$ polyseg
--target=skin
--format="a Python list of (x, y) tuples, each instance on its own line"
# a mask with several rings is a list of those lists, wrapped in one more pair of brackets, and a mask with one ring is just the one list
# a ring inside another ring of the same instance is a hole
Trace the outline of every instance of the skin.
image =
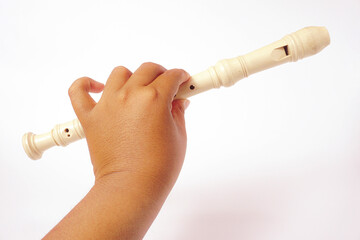
[[(46, 235), (43, 239), (142, 239), (160, 210), (164, 202), (174, 185), (181, 169), (184, 160), (186, 148), (186, 134), (184, 112), (189, 103), (189, 100), (177, 100), (173, 99), (180, 85), (189, 79), (189, 74), (183, 70), (179, 69), (167, 70), (158, 64), (150, 63), (144, 63), (133, 73), (124, 67), (116, 67), (110, 75), (105, 85), (86, 77), (78, 79), (73, 83), (69, 90), (69, 94), (74, 110), (84, 129), (93, 167), (95, 178), (95, 184), (86, 196)], [(104, 91), (98, 104), (90, 97), (89, 92), (98, 93)]]

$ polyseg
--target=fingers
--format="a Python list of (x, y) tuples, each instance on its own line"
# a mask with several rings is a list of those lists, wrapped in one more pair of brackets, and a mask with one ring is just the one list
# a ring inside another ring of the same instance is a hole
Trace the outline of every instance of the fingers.
[(152, 86), (157, 89), (160, 94), (164, 96), (168, 101), (170, 103), (172, 102), (175, 95), (178, 91), (180, 85), (184, 82), (188, 80), (190, 76), (187, 72), (181, 69), (172, 69), (167, 71), (161, 75), (155, 80), (151, 83)]
[(104, 92), (105, 91), (115, 91), (119, 89), (125, 84), (132, 74), (132, 72), (126, 68), (122, 66), (117, 66), (119, 67), (115, 67), (111, 73), (106, 83)]
[(185, 122), (185, 118), (184, 115), (185, 111), (189, 105), (190, 103), (190, 101), (186, 99), (177, 99), (179, 100), (174, 100), (172, 103), (172, 115), (177, 126), (179, 130), (183, 131), (184, 134), (186, 134)]
[(71, 86), (68, 91), (69, 96), (73, 107), (75, 112), (79, 119), (81, 119), (85, 113), (89, 112), (95, 105), (96, 103), (89, 94), (89, 92), (99, 93), (100, 92), (104, 89), (104, 85), (92, 79), (87, 77), (83, 77), (76, 80)]
[(146, 86), (149, 84), (160, 75), (166, 71), (166, 69), (160, 65), (154, 63), (148, 62), (147, 63), (143, 63), (133, 74), (130, 78), (127, 84), (127, 85), (131, 86), (132, 85), (142, 86)]

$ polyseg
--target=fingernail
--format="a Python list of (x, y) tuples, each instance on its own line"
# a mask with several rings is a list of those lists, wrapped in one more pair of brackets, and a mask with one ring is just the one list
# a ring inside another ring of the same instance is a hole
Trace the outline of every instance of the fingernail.
[(185, 99), (183, 105), (184, 103), (184, 107), (185, 111), (188, 107), (190, 103), (190, 101), (186, 99), (186, 101)]

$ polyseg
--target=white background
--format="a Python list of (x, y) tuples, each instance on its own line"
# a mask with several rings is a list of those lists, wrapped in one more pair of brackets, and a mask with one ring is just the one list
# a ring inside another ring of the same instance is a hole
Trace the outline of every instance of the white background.
[(241, 81), (231, 88), (210, 91), (193, 97), (186, 113), (188, 137), (188, 148), (184, 166), (177, 183), (147, 235), (144, 239), (263, 239), (360, 239), (360, 1), (348, 0), (196, 1), (44, 1), (0, 0), (0, 107), (0, 239), (40, 239), (90, 190), (94, 179), (85, 140), (64, 148), (50, 149), (39, 162), (28, 159), (21, 146), (21, 135), (29, 131), (40, 133), (48, 131), (55, 125), (75, 118), (67, 93), (68, 88), (75, 79), (86, 75), (104, 83), (114, 66), (123, 65), (134, 71), (143, 61), (158, 62), (167, 68), (183, 68), (192, 74), (202, 71), (221, 59), (238, 56), (261, 47), (305, 26), (326, 26), (330, 32), (331, 44), (318, 55), (259, 73)]

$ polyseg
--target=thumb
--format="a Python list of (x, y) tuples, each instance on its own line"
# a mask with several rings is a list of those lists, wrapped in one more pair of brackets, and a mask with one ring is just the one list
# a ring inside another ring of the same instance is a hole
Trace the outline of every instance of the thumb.
[(102, 91), (104, 87), (104, 85), (103, 84), (92, 79), (87, 77), (76, 79), (69, 89), (68, 93), (73, 107), (75, 112), (79, 119), (80, 120), (83, 118), (84, 114), (85, 114), (91, 110), (96, 104), (96, 103), (93, 99), (89, 94), (89, 92), (98, 93)]
[(185, 130), (185, 116), (184, 118), (185, 111), (189, 105), (190, 103), (190, 101), (186, 99), (181, 99), (177, 100), (174, 100), (172, 103), (172, 113), (174, 120), (178, 126)]

